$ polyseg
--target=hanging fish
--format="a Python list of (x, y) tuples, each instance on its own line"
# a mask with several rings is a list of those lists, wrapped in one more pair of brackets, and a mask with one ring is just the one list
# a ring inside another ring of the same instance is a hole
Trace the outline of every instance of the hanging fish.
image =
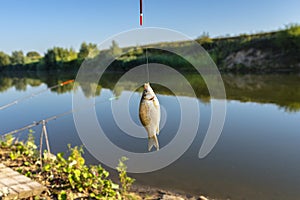
[(139, 117), (142, 124), (145, 128), (148, 134), (148, 151), (152, 150), (153, 145), (158, 151), (159, 149), (159, 145), (158, 141), (157, 136), (159, 133), (160, 113), (160, 105), (158, 100), (154, 92), (149, 83), (145, 83), (144, 85), (144, 89), (140, 103), (139, 112)]

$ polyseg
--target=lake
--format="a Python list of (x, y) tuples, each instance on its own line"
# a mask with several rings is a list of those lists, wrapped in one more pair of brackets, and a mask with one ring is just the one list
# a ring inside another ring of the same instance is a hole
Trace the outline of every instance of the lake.
[[(208, 127), (211, 113), (211, 102), (219, 100), (210, 97), (205, 86), (199, 75), (187, 74), (186, 77), (192, 85), (196, 94), (200, 112), (200, 125), (195, 139), (190, 147), (180, 158), (170, 165), (157, 171), (147, 173), (131, 174), (136, 179), (138, 184), (146, 185), (175, 190), (197, 195), (203, 194), (213, 198), (230, 199), (300, 199), (300, 150), (300, 74), (281, 74), (249, 75), (223, 74), (222, 76), (226, 90), (227, 102), (227, 111), (225, 123), (221, 136), (212, 151), (203, 159), (198, 159), (198, 153)], [(86, 98), (92, 98), (94, 94), (90, 91), (96, 88), (96, 101), (100, 101), (95, 106), (98, 119), (103, 129), (109, 132), (108, 138), (116, 145), (129, 151), (147, 153), (147, 138), (131, 138), (120, 129), (114, 121), (111, 109), (112, 101), (122, 101), (122, 97), (131, 95), (129, 110), (133, 122), (140, 126), (138, 118), (138, 108), (142, 90), (131, 91), (123, 88), (117, 91), (112, 89), (119, 76), (114, 74), (107, 74), (106, 78), (100, 81), (100, 85), (90, 84), (75, 84), (77, 90), (82, 90)], [(72, 94), (73, 83), (44, 92), (0, 111), (0, 135), (31, 123), (68, 111), (72, 109)], [(67, 80), (74, 78), (74, 74), (59, 73), (53, 74), (19, 73), (21, 74), (0, 74), (0, 106), (7, 104), (15, 100), (43, 90)], [(152, 85), (163, 109), (164, 125), (159, 136), (161, 148), (165, 147), (175, 136), (180, 120), (179, 98), (191, 98), (182, 91), (182, 95), (176, 98), (173, 93), (166, 88), (158, 85)], [(67, 152), (67, 144), (83, 145), (76, 130), (72, 114), (48, 122), (47, 127), (52, 152)], [(86, 152), (85, 156), (88, 163), (99, 163), (92, 155)], [(37, 141), (41, 131), (41, 126), (33, 128)], [(28, 134), (28, 130), (15, 135), (22, 138)], [(111, 101), (107, 100), (115, 94), (119, 97)], [(145, 131), (139, 134), (146, 134)]]

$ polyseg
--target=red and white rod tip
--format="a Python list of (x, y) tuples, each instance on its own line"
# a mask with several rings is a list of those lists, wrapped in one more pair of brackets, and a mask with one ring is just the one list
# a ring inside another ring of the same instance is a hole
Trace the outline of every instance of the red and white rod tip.
[(143, 24), (143, 13), (140, 13), (140, 26), (144, 25)]
[(140, 26), (144, 25), (143, 24), (143, 13), (142, 8), (143, 10), (142, 0), (140, 0)]

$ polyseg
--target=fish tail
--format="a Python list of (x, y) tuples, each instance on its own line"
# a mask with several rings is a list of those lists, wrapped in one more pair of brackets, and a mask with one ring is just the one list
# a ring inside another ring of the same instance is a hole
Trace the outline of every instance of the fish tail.
[(155, 133), (154, 135), (148, 138), (148, 151), (152, 151), (151, 150), (153, 146), (157, 149), (155, 150), (159, 150), (159, 145), (158, 141), (157, 136)]

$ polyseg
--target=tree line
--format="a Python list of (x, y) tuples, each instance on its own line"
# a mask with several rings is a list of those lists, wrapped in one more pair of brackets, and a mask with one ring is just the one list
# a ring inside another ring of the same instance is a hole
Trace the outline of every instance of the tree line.
[[(83, 42), (80, 47), (79, 51), (77, 52), (72, 48), (53, 47), (53, 48), (47, 50), (44, 55), (42, 55), (36, 51), (30, 51), (25, 54), (22, 50), (14, 51), (10, 55), (0, 50), (0, 69), (11, 70), (49, 70), (62, 69), (66, 67), (72, 68), (76, 68), (76, 66), (80, 65), (84, 59), (92, 59), (99, 55), (100, 51), (96, 44)], [(113, 41), (111, 46), (109, 50), (114, 54), (122, 54), (122, 49), (118, 46), (117, 42)]]
[[(110, 68), (113, 71), (126, 71), (137, 65), (145, 63), (145, 49), (148, 49), (149, 62), (165, 64), (176, 68), (177, 70), (188, 71), (193, 68), (186, 60), (169, 52), (159, 51), (159, 47), (167, 46), (174, 48), (186, 48), (182, 51), (189, 50), (190, 41), (170, 42), (163, 42), (156, 44), (139, 47), (134, 47), (120, 48), (116, 41), (113, 41), (109, 49), (99, 50), (96, 44), (83, 42), (78, 52), (71, 48), (54, 47), (47, 50), (43, 56), (35, 51), (31, 51), (25, 54), (21, 51), (14, 51), (9, 55), (0, 51), (0, 70), (14, 71), (15, 70), (32, 71), (47, 70), (45, 71), (56, 70), (75, 70), (79, 68), (84, 59), (100, 62), (108, 54), (117, 58), (111, 65)], [(222, 70), (227, 71), (228, 69), (224, 60), (231, 54), (243, 50), (254, 49), (270, 53), (272, 62), (268, 68), (273, 71), (273, 63), (276, 63), (283, 67), (291, 69), (293, 66), (297, 66), (300, 61), (299, 57), (300, 51), (300, 25), (292, 24), (287, 26), (282, 30), (271, 32), (252, 34), (244, 34), (232, 37), (228, 36), (219, 38), (211, 38), (208, 33), (204, 33), (199, 37), (196, 40), (209, 54), (221, 71)], [(248, 70), (245, 66), (236, 66), (230, 70)], [(261, 70), (263, 66), (253, 66), (252, 69), (257, 70)]]

